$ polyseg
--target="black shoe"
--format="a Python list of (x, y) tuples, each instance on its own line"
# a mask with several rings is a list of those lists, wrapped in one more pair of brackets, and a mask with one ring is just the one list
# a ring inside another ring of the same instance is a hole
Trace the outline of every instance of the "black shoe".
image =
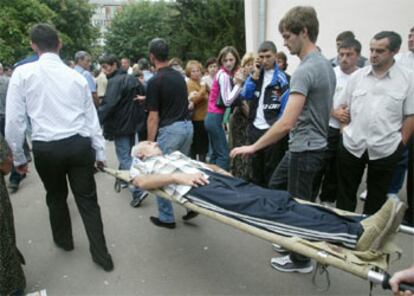
[(114, 268), (114, 266), (111, 255), (109, 254), (107, 254), (106, 258), (102, 260), (102, 259), (100, 260), (93, 258), (93, 261), (104, 269), (104, 271), (109, 272), (113, 270)]
[(198, 216), (200, 214), (194, 211), (190, 210), (183, 216), (182, 215), (182, 219), (185, 221), (191, 220), (192, 219)]
[(72, 251), (74, 249), (74, 245), (72, 241), (72, 243), (61, 243), (55, 242), (56, 246), (66, 251)]
[(14, 193), (18, 191), (19, 187), (19, 184), (12, 182), (10, 182), (8, 186), (10, 193)]
[(8, 295), (13, 296), (23, 296), (25, 295), (24, 290), (25, 289), (18, 288), (14, 290)]
[(140, 205), (143, 201), (144, 199), (148, 197), (149, 193), (147, 192), (143, 192), (139, 197), (133, 198), (131, 202), (130, 201), (130, 206), (135, 208), (140, 206)]
[(151, 222), (155, 225), (159, 227), (162, 227), (170, 229), (174, 229), (176, 226), (175, 222), (169, 223), (163, 222), (159, 220), (159, 218), (151, 216), (150, 219)]

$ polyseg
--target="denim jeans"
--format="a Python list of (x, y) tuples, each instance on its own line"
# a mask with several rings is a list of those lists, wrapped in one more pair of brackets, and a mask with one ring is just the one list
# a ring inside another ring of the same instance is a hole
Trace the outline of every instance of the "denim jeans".
[[(135, 143), (135, 136), (133, 133), (132, 135), (115, 137), (114, 141), (116, 153), (119, 164), (119, 170), (129, 170), (131, 166), (132, 160), (131, 154), (131, 149)], [(137, 187), (130, 187), (130, 191), (133, 199), (140, 197), (143, 191)]]
[(269, 184), (269, 188), (275, 189), (286, 190), (290, 193), (291, 196), (303, 199), (309, 201), (312, 199), (313, 193), (313, 183), (316, 175), (322, 167), (325, 154), (325, 150), (318, 150), (314, 151), (294, 152), (288, 151), (277, 167), (270, 180)]
[[(170, 125), (160, 128), (158, 131), (157, 141), (163, 154), (168, 154), (178, 150), (185, 155), (189, 155), (192, 142), (193, 134), (193, 126), (191, 121), (179, 121), (173, 123)], [(170, 201), (160, 197), (157, 197), (157, 201), (159, 213), (159, 217), (160, 221), (167, 223), (173, 223), (175, 219), (174, 218), (174, 214), (172, 204)]]
[(222, 122), (223, 120), (223, 114), (208, 113), (205, 120), (205, 127), (208, 133), (209, 140), (211, 145), (210, 163), (218, 166), (225, 170), (229, 170), (229, 150), (227, 141), (225, 133)]
[(405, 177), (406, 172), (408, 167), (408, 146), (405, 146), (400, 160), (399, 161), (394, 171), (393, 177), (390, 185), (388, 189), (388, 193), (397, 194), (398, 194), (403, 185)]

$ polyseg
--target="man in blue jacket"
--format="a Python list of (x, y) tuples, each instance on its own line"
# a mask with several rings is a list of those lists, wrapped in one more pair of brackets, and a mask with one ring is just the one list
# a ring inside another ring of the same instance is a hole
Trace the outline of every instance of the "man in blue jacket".
[[(289, 85), (285, 74), (278, 68), (277, 61), (277, 50), (275, 44), (270, 41), (264, 41), (260, 46), (258, 52), (260, 61), (255, 61), (255, 71), (247, 80), (241, 95), (245, 99), (250, 101), (249, 122), (248, 132), (249, 142), (254, 143), (264, 134), (281, 115), (286, 105), (289, 94)], [(288, 136), (285, 136), (281, 141), (257, 151), (252, 156), (252, 182), (263, 187), (267, 187), (273, 172), (283, 157), (288, 145)]]

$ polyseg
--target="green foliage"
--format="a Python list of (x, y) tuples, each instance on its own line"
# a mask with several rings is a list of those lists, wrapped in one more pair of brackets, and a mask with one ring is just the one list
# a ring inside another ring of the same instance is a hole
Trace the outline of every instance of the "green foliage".
[(84, 50), (89, 52), (93, 51), (94, 42), (99, 36), (98, 30), (91, 23), (91, 18), (93, 14), (93, 6), (86, 0), (38, 0), (46, 5), (56, 13), (52, 19), (52, 21), (56, 27), (60, 32), (60, 36), (63, 43), (63, 47), (61, 51), (61, 56), (65, 59), (73, 59), (76, 52), (80, 50)]
[(150, 40), (156, 37), (164, 38), (170, 40), (171, 30), (168, 21), (170, 20), (172, 12), (170, 4), (163, 1), (139, 1), (139, 2), (125, 6), (122, 11), (118, 12), (112, 20), (110, 29), (105, 36), (106, 40), (105, 52), (116, 54), (119, 58), (124, 57), (129, 57), (134, 62), (139, 58), (148, 56), (148, 44)]
[(0, 62), (5, 65), (11, 65), (31, 52), (30, 41), (28, 35), (29, 30), (32, 25), (39, 22), (51, 22), (51, 19), (55, 16), (54, 12), (45, 5), (36, 0), (0, 0)]
[(201, 0), (197, 1), (189, 0), (176, 0), (175, 8), (178, 12), (172, 20), (173, 33), (173, 47), (178, 49), (177, 55), (184, 60), (193, 59), (197, 59), (204, 62), (208, 57), (217, 56), (219, 51), (226, 45), (233, 45), (239, 52), (241, 56), (245, 51), (244, 0)]
[(217, 55), (221, 48), (227, 45), (233, 45), (243, 54), (245, 50), (244, 15), (244, 0), (178, 0), (171, 2), (143, 0), (126, 6), (116, 15), (106, 36), (106, 44), (105, 51), (115, 54), (120, 57), (126, 56), (135, 61), (139, 58), (148, 55), (148, 42), (155, 37), (165, 38), (170, 43), (170, 57), (176, 56), (184, 60), (197, 59), (203, 62), (209, 57)]
[(99, 37), (97, 29), (93, 27), (90, 20), (93, 13), (93, 8), (88, 2), (88, 0), (0, 0), (0, 62), (6, 65), (11, 65), (31, 53), (30, 42), (28, 34), (30, 29), (33, 24), (41, 22), (54, 24), (60, 32), (64, 46), (61, 53), (63, 58), (73, 58), (75, 51), (82, 50), (93, 51), (94, 41)]

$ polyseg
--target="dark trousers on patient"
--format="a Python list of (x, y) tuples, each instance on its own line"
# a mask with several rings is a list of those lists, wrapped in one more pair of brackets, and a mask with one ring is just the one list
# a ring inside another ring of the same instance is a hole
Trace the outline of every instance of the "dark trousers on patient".
[(96, 186), (94, 175), (94, 171), (95, 153), (92, 147), (90, 138), (87, 138), (77, 135), (61, 140), (47, 142), (33, 141), (33, 151), (36, 168), (46, 190), (46, 200), (49, 211), (49, 215), (53, 238), (58, 245), (69, 246), (73, 244), (71, 221), (67, 203), (68, 189), (67, 178), (74, 197), (74, 198), (83, 221), (90, 244), (90, 251), (94, 260), (100, 261), (106, 257), (108, 253), (105, 240), (100, 210), (97, 199)]
[(286, 236), (296, 236), (315, 241), (326, 241), (354, 248), (360, 235), (363, 231), (360, 222), (361, 218), (339, 216), (332, 211), (323, 207), (301, 204), (291, 198), (289, 192), (264, 188), (237, 178), (222, 175), (209, 171), (205, 171), (209, 176), (209, 185), (194, 187), (187, 193), (187, 198), (200, 205), (231, 217), (237, 218), (245, 222), (274, 232)]

